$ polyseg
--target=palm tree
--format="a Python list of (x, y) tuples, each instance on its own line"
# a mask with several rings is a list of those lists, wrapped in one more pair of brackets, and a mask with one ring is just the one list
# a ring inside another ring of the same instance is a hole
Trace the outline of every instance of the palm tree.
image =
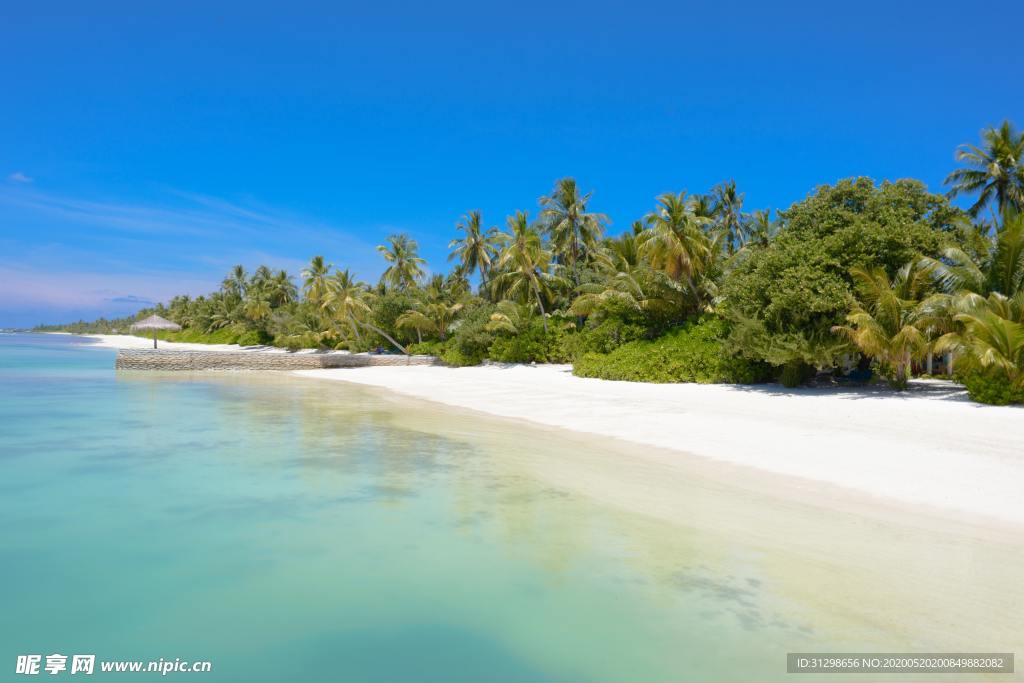
[(757, 210), (751, 213), (744, 230), (744, 246), (753, 245), (764, 247), (768, 245), (778, 232), (778, 224), (771, 217), (771, 209)]
[(640, 255), (648, 260), (651, 266), (664, 272), (675, 281), (685, 280), (692, 285), (714, 260), (714, 252), (718, 249), (717, 242), (708, 236), (704, 229), (708, 222), (707, 218), (697, 217), (689, 208), (685, 191), (678, 194), (667, 193), (658, 197), (659, 208), (647, 215), (646, 220), (651, 229), (644, 234), (640, 247)]
[(421, 304), (418, 308), (406, 310), (396, 321), (396, 325), (400, 328), (409, 328), (435, 335), (441, 340), (445, 340), (448, 330), (459, 312), (463, 307), (462, 303), (448, 304), (441, 302)]
[(708, 223), (712, 222), (716, 217), (715, 204), (715, 197), (711, 194), (694, 194), (689, 197), (689, 205), (690, 210), (696, 217), (706, 219)]
[(380, 280), (382, 284), (391, 285), (401, 290), (414, 286), (417, 281), (424, 274), (420, 264), (425, 264), (425, 259), (418, 256), (418, 244), (405, 234), (398, 234), (389, 236), (387, 245), (380, 245), (376, 248), (382, 254), (389, 265), (382, 275)]
[(934, 343), (936, 351), (957, 351), (966, 355), (969, 361), (982, 368), (992, 368), (1003, 372), (1014, 387), (1024, 389), (1024, 290), (1020, 290), (1013, 298), (994, 292), (986, 298), (968, 295), (960, 298), (958, 304), (961, 310), (955, 317), (963, 326), (962, 331), (949, 332)]
[(241, 264), (235, 266), (222, 282), (222, 292), (237, 299), (244, 297), (246, 288), (248, 283), (248, 278), (245, 269)]
[(507, 332), (513, 335), (519, 334), (528, 330), (531, 322), (536, 316), (535, 310), (532, 306), (508, 300), (502, 300), (497, 305), (497, 311), (493, 313), (485, 327), (486, 331), (497, 332)]
[(272, 303), (276, 306), (283, 306), (294, 302), (297, 297), (297, 289), (291, 277), (286, 270), (282, 269), (274, 273), (271, 283), (272, 293)]
[(463, 217), (463, 221), (455, 227), (466, 234), (462, 239), (454, 239), (449, 244), (449, 248), (454, 250), (449, 256), (449, 260), (457, 259), (463, 272), (468, 274), (476, 270), (480, 273), (480, 292), (484, 291), (487, 279), (487, 273), (490, 268), (495, 251), (494, 247), (496, 228), (490, 228), (485, 231), (482, 227), (482, 217), (480, 211), (471, 211)]
[(244, 312), (247, 318), (256, 323), (257, 326), (262, 328), (264, 321), (269, 318), (272, 310), (270, 303), (262, 294), (259, 290), (254, 289), (247, 297), (244, 303)]
[(934, 277), (940, 288), (948, 295), (967, 292), (984, 296), (991, 292), (997, 292), (1011, 298), (1024, 288), (1024, 215), (1011, 215), (1006, 218), (1002, 227), (991, 241), (987, 254), (981, 254), (981, 258), (975, 259), (958, 247), (947, 248), (942, 253), (942, 259), (926, 257), (921, 259), (921, 265)]
[[(508, 217), (507, 222), (509, 232), (501, 234), (505, 247), (498, 259), (497, 266), (500, 273), (494, 277), (492, 281), (498, 293), (520, 301), (535, 299), (542, 316), (546, 316), (544, 305), (544, 296), (552, 284), (564, 283), (562, 279), (549, 273), (552, 255), (545, 247), (539, 233), (531, 226), (526, 212), (519, 211), (513, 216)], [(546, 333), (547, 329), (546, 318), (542, 318)]]
[(570, 177), (557, 180), (552, 195), (540, 197), (541, 210), (539, 218), (550, 239), (559, 262), (568, 266), (574, 284), (578, 284), (579, 278), (578, 266), (596, 246), (602, 235), (604, 226), (609, 220), (604, 214), (587, 212), (587, 205), (593, 193), (587, 193), (581, 196), (575, 180)]
[(369, 329), (387, 340), (401, 352), (407, 354), (407, 349), (384, 330), (374, 324), (371, 320), (375, 296), (367, 289), (366, 284), (356, 281), (347, 269), (335, 273), (328, 283), (328, 293), (324, 296), (323, 308), (330, 313), (335, 322), (346, 326), (359, 339), (359, 328)]
[(365, 299), (366, 286), (356, 280), (349, 270), (337, 270), (327, 282), (327, 291), (322, 300), (321, 308), (329, 313), (333, 320), (345, 326), (356, 338), (360, 338), (359, 326), (355, 321), (364, 317), (371, 311)]
[(847, 317), (850, 326), (834, 326), (831, 331), (846, 337), (864, 353), (875, 358), (889, 373), (890, 384), (895, 388), (904, 389), (907, 384), (912, 362), (928, 349), (928, 340), (920, 328), (921, 314), (919, 298), (929, 285), (928, 273), (912, 261), (900, 269), (892, 283), (883, 267), (857, 267), (850, 271), (858, 286), (859, 303)]
[(330, 288), (328, 281), (332, 264), (326, 263), (323, 256), (317, 255), (312, 258), (308, 267), (302, 271), (303, 285), (303, 293), (306, 299), (316, 308), (320, 308)]
[(977, 199), (968, 212), (976, 217), (984, 207), (994, 204), (1000, 215), (1011, 209), (1019, 212), (1024, 210), (1024, 133), (1018, 133), (1007, 119), (999, 128), (991, 127), (982, 130), (982, 146), (961, 145), (956, 152), (956, 161), (966, 164), (967, 168), (960, 168), (949, 174), (944, 183), (952, 187), (948, 193), (951, 198), (963, 194), (978, 194)]
[(723, 233), (727, 251), (731, 255), (744, 240), (743, 228), (744, 224), (742, 210), (744, 195), (737, 192), (735, 180), (729, 180), (718, 185), (712, 190), (713, 202), (713, 213)]

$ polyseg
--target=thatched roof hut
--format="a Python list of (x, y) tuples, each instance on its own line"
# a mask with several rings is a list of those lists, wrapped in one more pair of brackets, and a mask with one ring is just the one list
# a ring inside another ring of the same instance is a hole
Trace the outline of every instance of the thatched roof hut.
[(157, 349), (157, 332), (160, 330), (181, 331), (181, 326), (157, 315), (152, 315), (131, 325), (131, 331), (148, 330), (153, 330), (153, 348)]

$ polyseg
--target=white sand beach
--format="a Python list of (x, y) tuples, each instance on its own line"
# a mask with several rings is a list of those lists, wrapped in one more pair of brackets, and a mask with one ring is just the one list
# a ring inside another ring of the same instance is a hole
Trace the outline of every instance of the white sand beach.
[(900, 394), (884, 389), (785, 389), (777, 385), (741, 386), (681, 384), (661, 385), (574, 378), (569, 366), (486, 366), (465, 368), (411, 367), (337, 369), (297, 371), (297, 375), (380, 387), (409, 396), (514, 419), (650, 445), (805, 480), (810, 490), (819, 482), (899, 503), (930, 506), (935, 512), (1019, 524), (1024, 522), (1024, 409), (984, 406), (970, 402), (961, 388), (942, 381), (915, 381), (910, 391)]
[[(928, 506), (938, 513), (971, 516), (1015, 524), (1024, 523), (1024, 408), (987, 406), (971, 402), (961, 388), (949, 382), (917, 380), (902, 394), (883, 388), (803, 388), (790, 390), (777, 385), (741, 386), (615, 382), (574, 377), (568, 365), (462, 367), (383, 367), (295, 371), (298, 376), (358, 383), (467, 410), (641, 444), (804, 480), (810, 491), (820, 482), (897, 503)], [(160, 341), (160, 348), (211, 351), (286, 352), (276, 348)], [(91, 335), (94, 345), (110, 348), (149, 348), (152, 340), (128, 335)]]
[[(239, 351), (246, 350), (250, 351), (287, 353), (285, 349), (268, 346), (240, 346), (236, 344), (216, 344), (175, 342), (159, 340), (157, 348), (166, 349), (205, 351)], [(82, 335), (90, 339), (90, 345), (104, 348), (123, 349), (145, 349), (154, 347), (152, 337), (142, 337), (131, 335), (114, 335)]]

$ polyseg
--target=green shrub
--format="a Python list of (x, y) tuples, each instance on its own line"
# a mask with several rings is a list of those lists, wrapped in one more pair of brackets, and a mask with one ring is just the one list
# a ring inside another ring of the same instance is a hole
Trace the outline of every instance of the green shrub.
[(978, 370), (963, 374), (961, 378), (972, 400), (982, 403), (994, 405), (1006, 405), (1018, 403), (1024, 403), (1024, 388), (1015, 388), (1010, 381), (1006, 374), (997, 370), (991, 369), (989, 370)]
[(443, 342), (432, 340), (418, 343), (411, 344), (406, 347), (410, 354), (415, 355), (431, 355), (435, 356), (440, 355), (444, 348)]
[(579, 358), (574, 365), (574, 373), (578, 376), (617, 380), (663, 383), (682, 382), (713, 383), (751, 383), (765, 379), (765, 365), (727, 354), (723, 347), (723, 340), (727, 332), (724, 322), (720, 318), (703, 317), (652, 341), (641, 340), (630, 342), (607, 354), (588, 353)]
[(493, 361), (515, 363), (551, 363), (564, 362), (567, 358), (563, 350), (566, 333), (561, 328), (558, 321), (549, 319), (546, 331), (542, 319), (538, 317), (530, 321), (528, 328), (516, 334), (505, 332), (497, 332), (488, 350), (487, 357)]
[[(210, 332), (205, 332), (195, 328), (186, 328), (176, 332), (164, 331), (158, 332), (158, 338), (165, 341), (195, 343), (216, 344), (235, 344), (244, 330), (233, 326), (229, 326)], [(152, 332), (137, 332), (136, 336), (152, 339)]]
[(465, 310), (462, 317), (457, 322), (451, 338), (446, 341), (441, 356), (445, 363), (454, 366), (479, 365), (487, 355), (488, 350), (496, 335), (484, 329), (495, 309), (492, 304), (484, 304)]
[(616, 318), (607, 318), (594, 326), (588, 326), (578, 332), (570, 332), (561, 336), (560, 355), (568, 361), (573, 361), (587, 353), (607, 354), (626, 343), (642, 339), (646, 331), (645, 327), (639, 324), (626, 322)]
[(783, 365), (779, 380), (784, 387), (793, 388), (799, 386), (809, 379), (814, 373), (813, 367), (799, 360), (793, 360)]
[(270, 334), (257, 330), (250, 330), (239, 335), (235, 343), (241, 346), (250, 346), (268, 344), (271, 340)]
[(482, 357), (473, 356), (469, 356), (463, 353), (458, 347), (451, 346), (447, 346), (440, 352), (440, 358), (446, 365), (454, 367), (459, 367), (479, 365), (482, 361)]

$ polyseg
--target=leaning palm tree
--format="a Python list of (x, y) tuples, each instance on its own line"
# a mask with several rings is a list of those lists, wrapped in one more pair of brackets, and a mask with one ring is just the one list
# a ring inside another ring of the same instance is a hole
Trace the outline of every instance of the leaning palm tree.
[(579, 284), (579, 265), (596, 246), (603, 233), (604, 225), (608, 223), (608, 218), (604, 214), (588, 212), (587, 205), (593, 193), (581, 194), (574, 178), (562, 178), (557, 181), (551, 195), (541, 197), (539, 201), (541, 208), (539, 219), (551, 241), (555, 255), (560, 263), (567, 266), (574, 284)]
[(977, 199), (968, 211), (975, 217), (986, 207), (994, 205), (1000, 215), (1011, 209), (1019, 212), (1024, 210), (1024, 133), (1018, 133), (1009, 121), (1005, 120), (999, 128), (989, 127), (982, 131), (982, 146), (961, 145), (956, 152), (956, 160), (968, 166), (952, 171), (944, 183), (951, 186), (949, 197), (977, 193)]
[(847, 317), (849, 326), (833, 326), (832, 331), (845, 337), (864, 353), (876, 359), (888, 373), (891, 386), (902, 389), (906, 387), (912, 362), (928, 349), (928, 341), (920, 326), (919, 298), (928, 286), (928, 274), (914, 261), (902, 267), (891, 283), (883, 267), (857, 267), (850, 271), (858, 286), (859, 303)]
[(352, 332), (356, 339), (360, 338), (360, 327), (356, 321), (365, 317), (371, 312), (365, 298), (366, 286), (362, 283), (357, 281), (348, 269), (336, 271), (327, 284), (327, 291), (322, 300), (321, 307), (329, 314), (331, 319), (345, 330)]
[(379, 245), (377, 249), (389, 264), (381, 276), (380, 282), (385, 285), (389, 285), (401, 290), (412, 287), (423, 274), (422, 265), (426, 260), (418, 256), (418, 244), (404, 233), (389, 236), (387, 245)]
[(492, 227), (484, 231), (482, 225), (482, 217), (480, 211), (471, 211), (463, 217), (463, 221), (455, 227), (466, 234), (462, 239), (454, 239), (449, 244), (449, 248), (454, 250), (449, 256), (449, 260), (457, 259), (463, 272), (469, 274), (475, 270), (479, 272), (481, 293), (486, 289), (487, 274), (491, 266), (495, 253), (494, 243), (497, 229)]

